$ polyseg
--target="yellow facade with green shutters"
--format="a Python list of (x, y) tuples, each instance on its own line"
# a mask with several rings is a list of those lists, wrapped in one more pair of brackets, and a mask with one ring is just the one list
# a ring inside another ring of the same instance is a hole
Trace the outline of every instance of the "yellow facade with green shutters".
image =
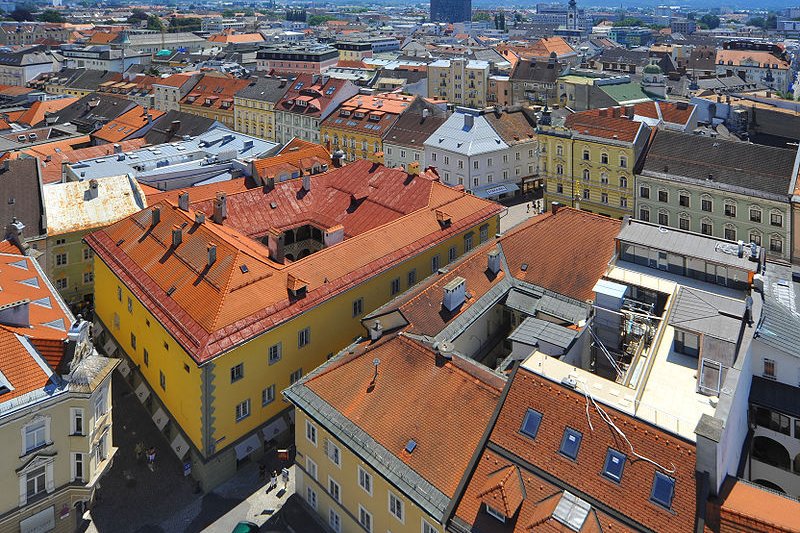
[[(476, 244), (495, 235), (499, 229), (499, 217), (495, 214), (435, 245), (422, 250), (390, 268), (278, 325), (259, 334), (202, 364), (197, 363), (97, 255), (94, 260), (95, 313), (103, 327), (141, 375), (158, 402), (151, 405), (151, 413), (161, 407), (180, 429), (171, 426), (164, 429), (170, 442), (181, 432), (189, 443), (192, 474), (207, 488), (214, 487), (237, 469), (236, 446), (257, 435), (259, 447), (262, 441), (261, 428), (281, 415), (288, 407), (279, 394), (296, 379), (320, 365), (363, 333), (360, 319), (370, 311), (383, 305), (402, 291), (447, 265), (451, 248), (455, 247), (458, 257), (464, 253), (465, 234), (473, 232)], [(270, 348), (280, 345), (280, 357), (270, 363)], [(299, 336), (308, 327), (308, 344), (300, 347)], [(249, 400), (249, 413), (242, 417), (238, 407)]]
[(544, 200), (547, 207), (554, 202), (615, 218), (621, 218), (634, 213), (634, 169), (639, 153), (635, 144), (609, 139), (577, 135), (566, 130), (545, 130), (539, 132), (540, 154), (540, 173), (544, 176), (545, 184)]

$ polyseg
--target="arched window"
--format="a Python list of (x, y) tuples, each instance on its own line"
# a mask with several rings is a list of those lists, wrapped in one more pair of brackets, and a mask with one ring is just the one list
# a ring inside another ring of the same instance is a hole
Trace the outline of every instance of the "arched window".
[(640, 209), (639, 214), (639, 218), (643, 221), (647, 222), (650, 221), (650, 211), (648, 207), (644, 206), (643, 205)]
[(705, 235), (713, 235), (713, 223), (711, 219), (707, 217), (703, 217), (701, 220), (701, 233)]
[(785, 470), (790, 470), (790, 455), (786, 448), (779, 442), (769, 437), (763, 436), (756, 436), (753, 440), (752, 454), (753, 458), (770, 465)]
[(664, 226), (668, 226), (669, 224), (669, 214), (667, 210), (663, 209), (659, 209), (658, 216), (658, 224)]
[(601, 163), (604, 164), (608, 164), (609, 158), (608, 154), (606, 153), (602, 153), (601, 156)]
[(604, 172), (601, 172), (600, 176), (600, 180), (601, 184), (608, 184), (608, 174)]
[(737, 229), (735, 225), (729, 223), (724, 225), (724, 238), (728, 240), (737, 241)]
[(583, 149), (583, 160), (586, 161), (590, 161), (590, 154), (589, 150), (585, 149), (584, 151)]
[(782, 493), (786, 493), (780, 486), (770, 481), (761, 479), (757, 479), (752, 481), (754, 483), (761, 486), (774, 491)]
[(627, 168), (627, 158), (624, 156), (620, 156), (619, 161), (619, 166), (622, 168)]
[(779, 254), (783, 252), (783, 237), (779, 234), (775, 233), (770, 235), (769, 248), (770, 252)]
[(679, 226), (680, 229), (686, 231), (690, 231), (691, 221), (691, 217), (687, 213), (683, 212), (678, 214)]
[(750, 230), (749, 234), (748, 235), (748, 242), (754, 243), (757, 245), (761, 246), (762, 242), (762, 233), (757, 230)]
[(619, 179), (619, 187), (622, 188), (627, 188), (628, 184), (628, 182), (627, 177), (623, 176), (620, 176)]
[(588, 169), (584, 169), (583, 172), (583, 179), (587, 181), (591, 180), (590, 179), (590, 172)]
[(556, 155), (559, 156), (563, 156), (563, 146), (559, 144), (559, 145), (556, 146)]
[(724, 200), (724, 212), (725, 216), (733, 218), (736, 217), (737, 211), (737, 206), (735, 201), (728, 199)]
[(755, 205), (751, 205), (749, 208), (749, 221), (756, 223), (762, 223), (762, 210), (759, 206)]
[(563, 166), (559, 164), (559, 165), (556, 166), (556, 174), (560, 176), (563, 175)]

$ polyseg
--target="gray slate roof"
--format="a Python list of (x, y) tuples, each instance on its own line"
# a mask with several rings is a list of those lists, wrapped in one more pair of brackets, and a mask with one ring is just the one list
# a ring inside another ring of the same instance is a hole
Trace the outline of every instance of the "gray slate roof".
[(535, 346), (541, 341), (565, 349), (569, 348), (579, 333), (575, 330), (564, 327), (547, 321), (532, 317), (528, 317), (508, 336), (509, 340), (519, 342), (531, 346)]
[(681, 286), (671, 310), (669, 324), (674, 327), (735, 343), (739, 337), (745, 308), (745, 302), (696, 289)]
[(278, 78), (267, 77), (263, 77), (252, 81), (249, 86), (237, 92), (235, 96), (255, 100), (274, 103), (281, 99), (288, 89), (289, 85), (286, 80), (282, 80)]
[(750, 194), (754, 191), (781, 196), (788, 198), (792, 181), (796, 150), (724, 140), (665, 130), (659, 130), (656, 135), (647, 154), (642, 175), (675, 176), (685, 178), (710, 186), (727, 186), (742, 194)]
[(769, 263), (765, 273), (762, 315), (755, 334), (755, 338), (767, 345), (800, 358), (800, 283), (793, 282), (790, 268)]

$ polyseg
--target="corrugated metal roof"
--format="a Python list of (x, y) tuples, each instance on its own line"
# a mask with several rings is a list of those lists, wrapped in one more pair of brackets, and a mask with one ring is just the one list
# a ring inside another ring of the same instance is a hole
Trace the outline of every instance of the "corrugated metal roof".
[(532, 346), (536, 345), (541, 341), (566, 349), (571, 345), (578, 333), (576, 330), (571, 329), (547, 321), (532, 317), (528, 317), (508, 336), (509, 340), (520, 342)]

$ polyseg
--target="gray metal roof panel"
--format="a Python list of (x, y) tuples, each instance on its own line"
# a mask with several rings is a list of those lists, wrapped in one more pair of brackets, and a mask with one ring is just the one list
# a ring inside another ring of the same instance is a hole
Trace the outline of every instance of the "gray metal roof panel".
[(507, 337), (511, 340), (532, 346), (536, 345), (541, 341), (566, 349), (572, 344), (578, 332), (575, 330), (533, 317), (528, 317)]
[(759, 341), (788, 354), (800, 357), (800, 285), (792, 280), (792, 273), (790, 268), (776, 265), (769, 263), (765, 272), (762, 314), (755, 335)]
[[(503, 150), (509, 147), (489, 123), (485, 117), (475, 112), (468, 112), (459, 111), (450, 116), (425, 142), (425, 146), (433, 150), (439, 149), (469, 156)], [(465, 118), (466, 114), (473, 115), (474, 125), (468, 129), (465, 125)]]
[(735, 343), (738, 339), (742, 324), (745, 308), (745, 302), (696, 289), (681, 286), (671, 309), (669, 320), (671, 326)]

